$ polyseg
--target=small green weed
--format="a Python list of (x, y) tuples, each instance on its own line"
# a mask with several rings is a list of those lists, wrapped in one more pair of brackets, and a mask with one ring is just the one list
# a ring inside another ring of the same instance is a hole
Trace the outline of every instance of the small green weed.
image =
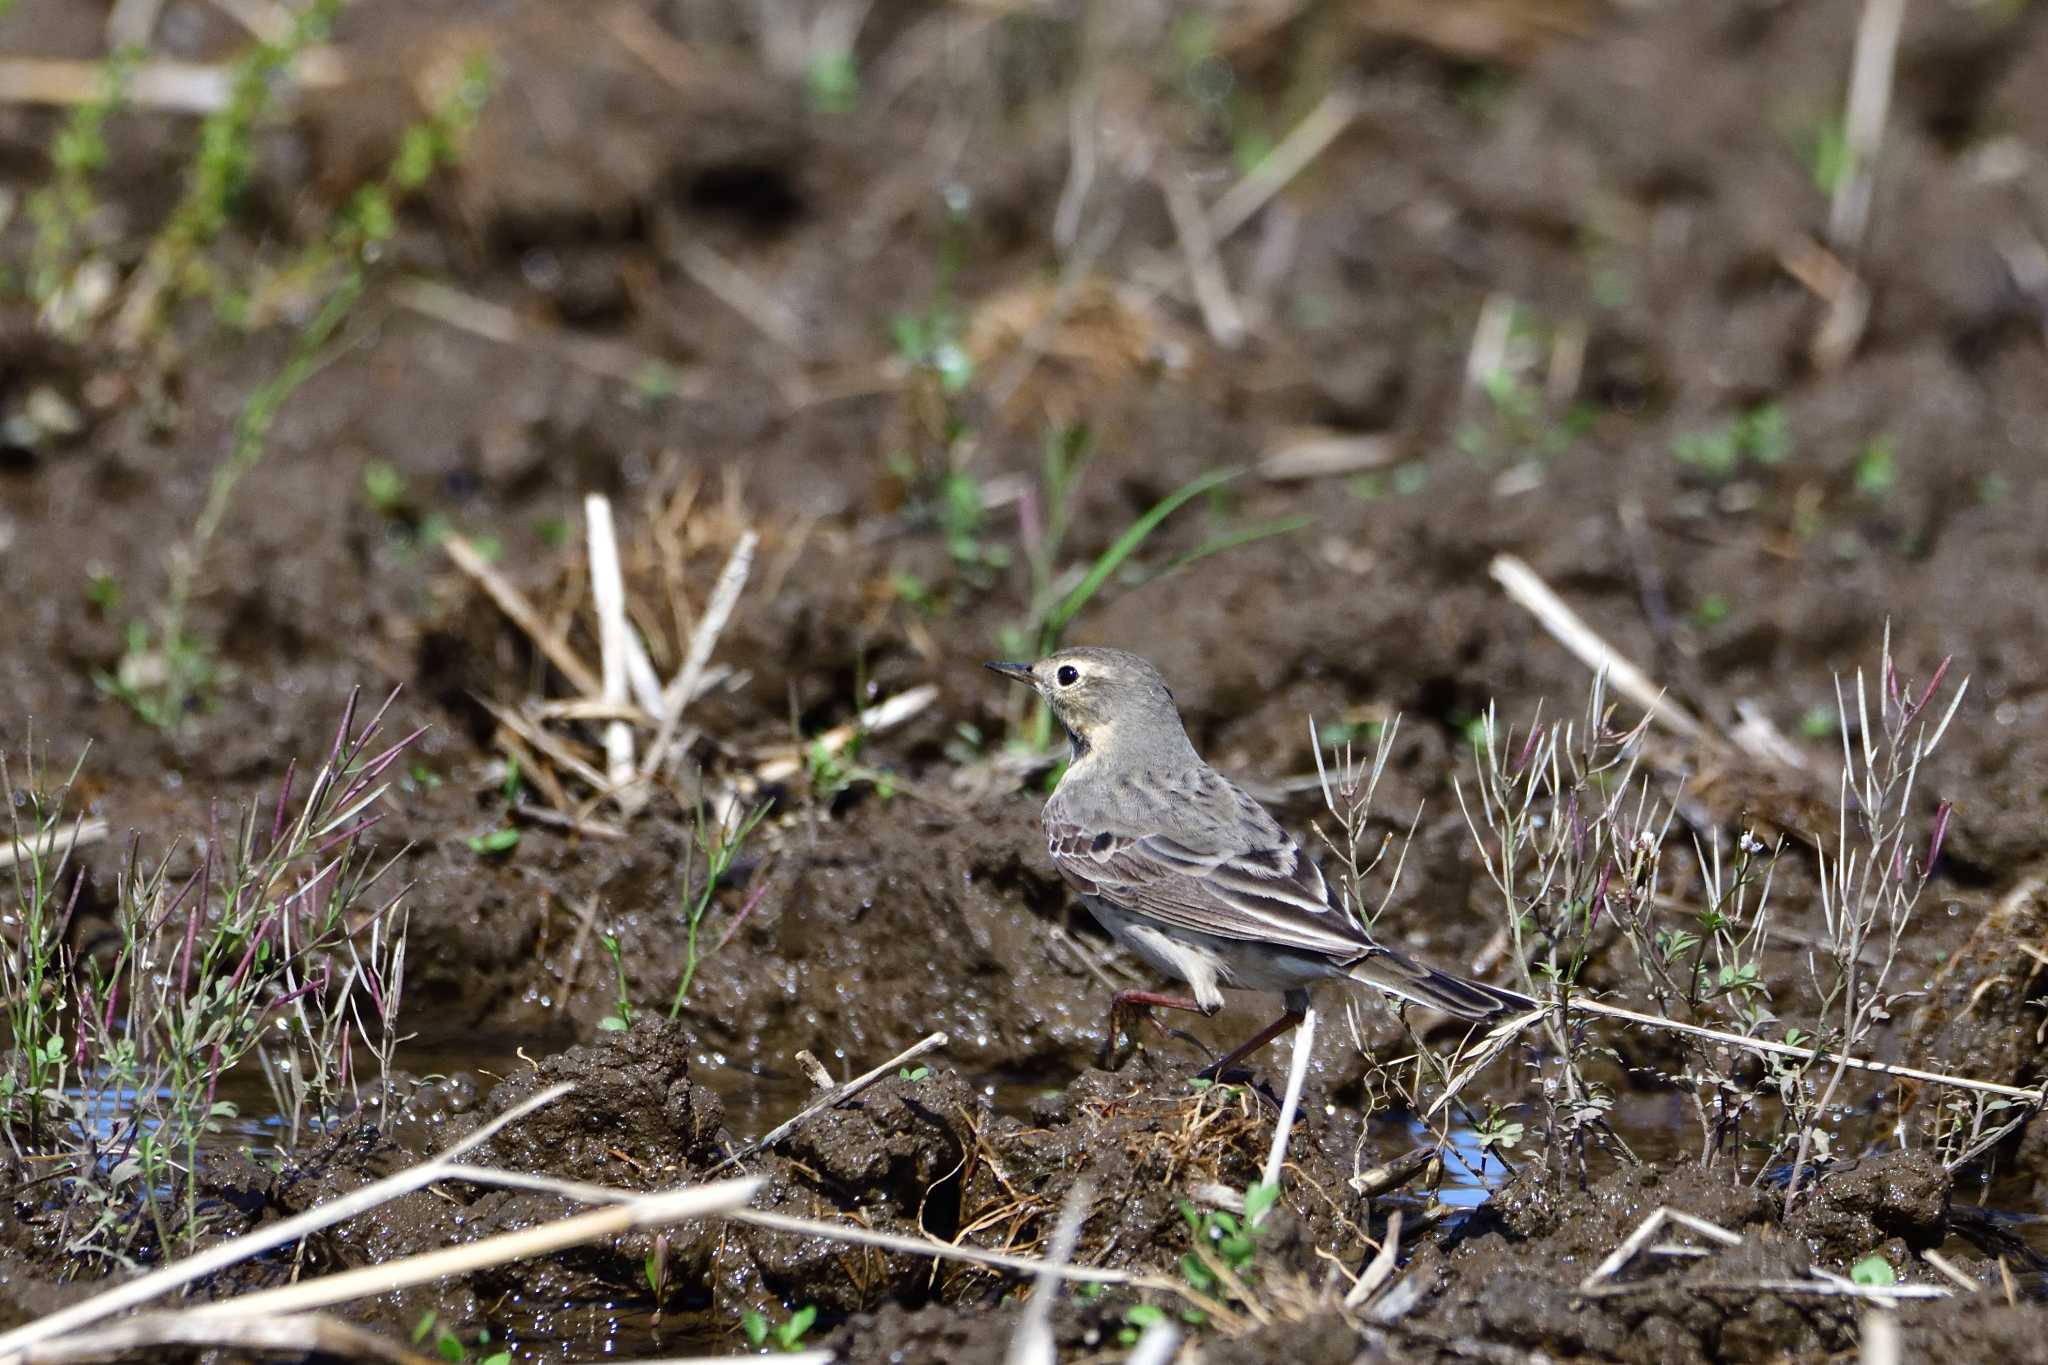
[(1898, 481), (1898, 461), (1894, 443), (1889, 436), (1881, 436), (1872, 440), (1864, 449), (1854, 466), (1854, 485), (1857, 493), (1872, 500), (1881, 500), (1893, 491)]
[(809, 105), (813, 112), (834, 115), (850, 114), (858, 108), (861, 91), (860, 73), (853, 53), (849, 51), (823, 52), (813, 58), (806, 73), (806, 88)]
[[(997, 630), (996, 645), (1011, 657), (1042, 657), (1057, 650), (1068, 628), (1168, 518), (1192, 501), (1214, 494), (1241, 476), (1242, 469), (1221, 469), (1200, 476), (1167, 494), (1129, 525), (1106, 549), (1087, 565), (1063, 565), (1062, 556), (1071, 521), (1074, 496), (1093, 447), (1084, 428), (1060, 431), (1047, 441), (1040, 487), (1043, 503), (1034, 500), (1022, 526), (1026, 558), (1031, 570), (1031, 591), (1025, 617)], [(1208, 540), (1147, 574), (1143, 581), (1153, 581), (1204, 558), (1264, 538), (1291, 533), (1309, 522), (1307, 517), (1232, 529)], [(1043, 750), (1051, 741), (1051, 716), (1041, 703), (1036, 705), (1025, 742), (1034, 750)]]
[(1474, 1125), (1474, 1135), (1482, 1152), (1492, 1155), (1513, 1150), (1522, 1141), (1525, 1131), (1524, 1124), (1509, 1119), (1500, 1107), (1490, 1105), (1484, 1118)]
[(12, 903), (0, 913), (17, 931), (0, 940), (0, 998), (13, 1051), (0, 1068), (0, 1129), (23, 1157), (51, 1162), (58, 1179), (27, 1216), (42, 1236), (83, 1266), (131, 1267), (174, 1257), (204, 1235), (215, 1216), (193, 1178), (201, 1143), (236, 1117), (236, 1106), (217, 1097), (223, 1076), (254, 1062), (270, 1083), (283, 1146), (296, 1145), (306, 1124), (323, 1124), (361, 1103), (353, 1044), (369, 1045), (388, 1079), (405, 964), (402, 893), (370, 899), (390, 865), (373, 865), (360, 839), (376, 824), (387, 772), (418, 735), (372, 752), (383, 712), (358, 733), (352, 699), (330, 752), (295, 811), (289, 767), (270, 813), (246, 809), (230, 830), (209, 829), (196, 870), (174, 884), (169, 857), (151, 863), (133, 846), (120, 872), (109, 940), (91, 955), (75, 954), (66, 934), (83, 882), (58, 834), (71, 783), (50, 789), (32, 759), (22, 788), (0, 761), (21, 858), (12, 870)]
[(1746, 463), (1769, 467), (1783, 464), (1792, 452), (1792, 441), (1784, 413), (1778, 404), (1766, 403), (1712, 427), (1679, 435), (1672, 443), (1672, 455), (1682, 463), (1716, 478), (1731, 477)]
[(1135, 1346), (1144, 1332), (1155, 1325), (1167, 1321), (1167, 1315), (1163, 1309), (1151, 1304), (1138, 1303), (1125, 1310), (1124, 1325), (1118, 1332), (1118, 1343), (1126, 1347)]
[(482, 835), (470, 837), (466, 842), (469, 849), (480, 857), (496, 857), (509, 853), (518, 847), (521, 840), (520, 831), (510, 828), (499, 828)]
[[(511, 1365), (512, 1356), (508, 1348), (480, 1355), (471, 1355), (471, 1348), (454, 1332), (439, 1323), (438, 1315), (430, 1311), (423, 1315), (414, 1328), (411, 1338), (414, 1344), (428, 1347), (441, 1359), (453, 1365)], [(493, 1339), (488, 1329), (479, 1329), (473, 1348), (479, 1352), (488, 1351)]]
[(1255, 1217), (1253, 1197), (1256, 1192), (1260, 1211), (1271, 1206), (1277, 1196), (1277, 1189), (1256, 1184), (1247, 1192), (1244, 1216), (1221, 1210), (1204, 1210), (1183, 1199), (1178, 1207), (1199, 1250), (1185, 1254), (1180, 1264), (1181, 1275), (1195, 1291), (1210, 1297), (1228, 1292), (1223, 1280), (1210, 1263), (1211, 1257), (1240, 1281), (1251, 1271), (1257, 1251), (1252, 1222)]
[(795, 1353), (803, 1349), (803, 1339), (818, 1318), (816, 1306), (806, 1305), (797, 1309), (786, 1319), (779, 1323), (772, 1323), (757, 1310), (748, 1310), (742, 1314), (742, 1329), (750, 1344), (757, 1348), (771, 1348), (782, 1353)]
[(118, 608), (122, 598), (122, 588), (119, 580), (109, 571), (102, 567), (89, 566), (86, 593), (86, 601), (103, 616), (110, 615)]
[[(98, 684), (160, 729), (177, 725), (194, 699), (203, 699), (214, 677), (214, 645), (188, 629), (189, 608), (208, 554), (243, 480), (267, 456), (272, 429), (287, 400), (333, 358), (327, 349), (367, 289), (369, 270), (395, 227), (395, 197), (418, 189), (439, 165), (452, 159), (489, 93), (489, 68), (472, 63), (453, 98), (426, 122), (408, 129), (383, 181), (359, 189), (322, 238), (308, 248), (297, 270), (322, 282), (323, 300), (296, 336), (284, 366), (253, 393), (235, 424), (230, 450), (215, 469), (192, 534), (172, 553), (164, 599), (155, 628), (139, 621), (131, 625), (126, 652), (112, 675), (99, 675)], [(319, 0), (300, 15), (289, 40), (262, 45), (238, 66), (230, 105), (207, 120), (188, 193), (157, 240), (144, 270), (167, 284), (193, 273), (198, 251), (225, 226), (228, 199), (246, 171), (250, 125), (266, 106), (274, 77), (299, 49), (327, 32), (337, 0)], [(145, 288), (134, 299), (154, 300)]]
[(686, 863), (682, 893), (687, 932), (685, 966), (669, 1007), (669, 1019), (677, 1019), (704, 956), (699, 943), (699, 930), (712, 902), (717, 886), (767, 813), (769, 807), (764, 803), (742, 814), (731, 828), (697, 809), (695, 843), (703, 866), (700, 872), (695, 861)]
[(47, 325), (63, 335), (75, 335), (88, 319), (66, 301), (78, 270), (96, 245), (89, 240), (91, 224), (98, 208), (92, 182), (107, 160), (108, 150), (103, 132), (107, 118), (123, 106), (139, 52), (131, 48), (116, 53), (104, 65), (100, 95), (74, 108), (52, 142), (50, 157), (53, 171), (50, 181), (27, 198), (26, 210), (35, 233), (31, 247), (28, 283), (30, 297)]
[(598, 938), (613, 963), (615, 986), (615, 998), (613, 1012), (600, 1021), (599, 1027), (605, 1031), (623, 1032), (631, 1028), (634, 1014), (623, 963), (623, 951), (619, 938), (613, 933), (602, 933)]
[(373, 460), (366, 465), (363, 472), (363, 486), (365, 498), (372, 511), (385, 518), (396, 520), (406, 517), (411, 504), (406, 481), (402, 473), (386, 461)]

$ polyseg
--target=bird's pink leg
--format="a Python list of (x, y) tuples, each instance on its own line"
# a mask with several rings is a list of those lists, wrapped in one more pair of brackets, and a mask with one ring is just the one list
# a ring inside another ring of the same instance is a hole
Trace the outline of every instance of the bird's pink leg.
[(1117, 1043), (1121, 1034), (1120, 1019), (1125, 1010), (1140, 1010), (1150, 1007), (1166, 1008), (1208, 1015), (1213, 1013), (1191, 998), (1149, 991), (1125, 990), (1115, 996), (1110, 1009), (1108, 1033), (1104, 1043), (1101, 1062), (1107, 1068), (1115, 1057)]
[(1301, 1023), (1305, 1013), (1301, 1010), (1290, 1007), (1285, 1013), (1260, 1032), (1225, 1056), (1196, 1073), (1198, 1078), (1219, 1080), (1237, 1063)]

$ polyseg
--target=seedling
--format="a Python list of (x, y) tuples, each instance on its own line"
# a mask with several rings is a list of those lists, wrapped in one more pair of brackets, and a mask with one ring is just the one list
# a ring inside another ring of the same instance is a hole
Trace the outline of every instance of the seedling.
[[(472, 1356), (471, 1349), (456, 1333), (439, 1323), (437, 1314), (429, 1310), (421, 1317), (412, 1334), (413, 1344), (429, 1346), (435, 1354), (451, 1365), (511, 1365), (512, 1356), (509, 1349), (501, 1349), (485, 1355)], [(491, 1347), (492, 1337), (488, 1329), (479, 1329), (475, 1341), (475, 1350), (484, 1351)]]
[(374, 513), (389, 519), (401, 519), (408, 511), (409, 497), (405, 477), (394, 467), (386, 462), (373, 460), (366, 465), (363, 472), (363, 484), (366, 499)]
[(1490, 1105), (1484, 1119), (1474, 1126), (1474, 1136), (1482, 1152), (1492, 1155), (1513, 1150), (1521, 1141), (1524, 1135), (1524, 1126), (1521, 1122), (1509, 1120), (1500, 1107)]
[(600, 1021), (599, 1028), (606, 1031), (626, 1031), (632, 1027), (633, 1011), (624, 968), (622, 947), (617, 935), (603, 932), (598, 938), (613, 962), (615, 983), (615, 999), (613, 1012)]
[(509, 853), (517, 847), (521, 839), (520, 831), (508, 828), (499, 828), (482, 835), (470, 837), (466, 842), (471, 851), (481, 857), (496, 857)]
[(1726, 478), (1738, 473), (1746, 462), (1768, 467), (1782, 464), (1792, 453), (1792, 441), (1782, 408), (1775, 404), (1764, 404), (1705, 430), (1683, 433), (1672, 441), (1674, 458), (1715, 478)]
[(1118, 1343), (1127, 1347), (1136, 1345), (1143, 1333), (1155, 1325), (1167, 1320), (1166, 1312), (1155, 1305), (1140, 1303), (1130, 1307), (1124, 1314), (1124, 1325), (1118, 1332)]
[(748, 1310), (742, 1314), (742, 1326), (749, 1343), (757, 1348), (771, 1348), (782, 1353), (796, 1353), (802, 1349), (804, 1337), (816, 1321), (818, 1310), (814, 1305), (804, 1305), (780, 1323), (772, 1323), (757, 1310)]
[(1893, 442), (1889, 437), (1880, 436), (1869, 443), (1857, 460), (1854, 472), (1855, 489), (1860, 494), (1873, 500), (1881, 500), (1894, 489), (1898, 479), (1897, 456)]
[(28, 290), (45, 323), (64, 335), (75, 335), (87, 322), (88, 300), (73, 296), (79, 269), (89, 257), (88, 229), (98, 207), (92, 183), (109, 155), (103, 128), (108, 117), (126, 103), (127, 88), (141, 52), (128, 46), (115, 53), (103, 67), (101, 94), (75, 107), (51, 145), (52, 179), (28, 197), (26, 211), (36, 233), (30, 251)]
[(687, 930), (685, 968), (672, 999), (668, 1018), (677, 1019), (703, 957), (699, 942), (700, 925), (710, 908), (717, 886), (769, 809), (766, 802), (741, 815), (731, 828), (715, 818), (708, 818), (701, 805), (697, 811), (695, 841), (703, 867), (700, 875), (695, 861), (686, 863), (682, 894)]

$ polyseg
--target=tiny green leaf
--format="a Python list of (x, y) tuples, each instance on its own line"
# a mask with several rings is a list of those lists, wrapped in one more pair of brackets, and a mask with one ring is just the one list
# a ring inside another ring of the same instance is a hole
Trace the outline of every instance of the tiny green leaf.
[(1897, 1278), (1896, 1273), (1890, 1263), (1881, 1253), (1873, 1252), (1859, 1260), (1852, 1266), (1850, 1274), (1853, 1282), (1866, 1287), (1881, 1287), (1894, 1284)]
[(517, 847), (521, 838), (520, 830), (506, 828), (500, 828), (481, 836), (474, 836), (466, 841), (470, 850), (480, 856), (493, 856), (506, 853)]

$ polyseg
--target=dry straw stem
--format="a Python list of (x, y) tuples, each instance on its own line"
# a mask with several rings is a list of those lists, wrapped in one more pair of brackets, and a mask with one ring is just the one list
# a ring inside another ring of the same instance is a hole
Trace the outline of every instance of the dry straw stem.
[(1900, 1325), (1896, 1314), (1881, 1307), (1875, 1307), (1864, 1314), (1859, 1349), (1859, 1365), (1900, 1365), (1903, 1355)]
[[(859, 1227), (734, 1206), (722, 1214), (729, 1220), (805, 1237), (823, 1238), (902, 1253), (928, 1256), (1028, 1274), (1050, 1273), (1058, 1279), (1126, 1285), (1175, 1293), (1207, 1307), (1179, 1282), (1131, 1272), (1083, 1266), (1055, 1265), (1043, 1259), (960, 1246), (930, 1238), (880, 1233)], [(620, 1205), (650, 1198), (639, 1193), (543, 1176), (447, 1163), (445, 1158), (437, 1160), (440, 1177), (544, 1191), (587, 1202)], [(759, 1184), (751, 1180), (723, 1182), (718, 1188)], [(547, 1097), (570, 1088), (563, 1085)], [(0, 1356), (0, 1365), (13, 1364)]]
[(1835, 185), (1830, 206), (1829, 241), (1839, 252), (1852, 253), (1860, 247), (1868, 219), (1875, 165), (1881, 146), (1891, 95), (1898, 43), (1904, 16), (1905, 0), (1865, 0), (1857, 28), (1844, 130), (1849, 163)]
[(1254, 217), (1281, 190), (1307, 168), (1347, 128), (1359, 112), (1359, 97), (1347, 87), (1338, 86), (1330, 92), (1229, 190), (1210, 208), (1207, 218), (1209, 231), (1218, 243), (1229, 238)]
[(1034, 1275), (1046, 1272), (1062, 1280), (1124, 1285), (1172, 1293), (1204, 1307), (1211, 1306), (1178, 1281), (1134, 1272), (1084, 1266), (1058, 1266), (1040, 1258), (993, 1252), (951, 1244), (934, 1239), (875, 1232), (857, 1227), (764, 1211), (745, 1209), (726, 1215), (732, 1221), (804, 1237), (826, 1238), (898, 1253), (926, 1256)]
[(282, 1314), (378, 1295), (631, 1232), (734, 1211), (752, 1198), (763, 1182), (757, 1178), (744, 1178), (628, 1197), (591, 1211), (469, 1243), (309, 1280), (189, 1310), (189, 1315), (202, 1319), (259, 1312)]
[(859, 1094), (912, 1061), (947, 1045), (950, 1040), (946, 1032), (938, 1031), (868, 1072), (825, 1092), (791, 1118), (773, 1129), (767, 1134), (726, 1157), (706, 1173), (713, 1175), (779, 1142), (814, 1115), (834, 1107)]
[(1634, 704), (1689, 742), (1717, 748), (1725, 743), (1679, 702), (1672, 700), (1635, 665), (1606, 642), (1519, 557), (1502, 553), (1493, 559), (1488, 572), (1518, 604), (1531, 612), (1545, 629), (1591, 670), (1606, 674), (1613, 686)]
[(0, 869), (13, 867), (25, 858), (46, 860), (60, 845), (72, 852), (104, 841), (109, 831), (108, 821), (96, 818), (80, 818), (64, 828), (39, 832), (26, 837), (0, 842)]
[(1069, 1263), (1092, 1202), (1093, 1186), (1085, 1177), (1075, 1181), (1067, 1194), (1048, 1249), (1047, 1261), (1035, 1278), (1033, 1291), (1012, 1334), (1006, 1354), (1006, 1365), (1057, 1365), (1057, 1353), (1051, 1326), (1052, 1307), (1059, 1283), (1058, 1271)]
[(1169, 1319), (1160, 1319), (1149, 1326), (1125, 1360), (1125, 1365), (1167, 1365), (1174, 1360), (1181, 1341), (1180, 1329)]
[[(1609, 1282), (1668, 1225), (1675, 1224), (1728, 1248), (1742, 1247), (1746, 1239), (1715, 1224), (1665, 1205), (1646, 1216), (1630, 1235), (1580, 1283), (1579, 1294), (1586, 1297), (1615, 1297), (1664, 1287), (1656, 1282), (1618, 1284)], [(1767, 1279), (1726, 1282), (1692, 1282), (1682, 1286), (1693, 1293), (1740, 1292), (1860, 1298), (1888, 1308), (1903, 1298), (1931, 1299), (1952, 1297), (1953, 1291), (1944, 1286), (1900, 1284), (1867, 1287), (1828, 1271), (1816, 1269), (1813, 1280)], [(1673, 1247), (1670, 1251), (1692, 1253), (1695, 1249)]]
[(1726, 1247), (1741, 1246), (1741, 1237), (1703, 1219), (1665, 1206), (1660, 1206), (1642, 1220), (1632, 1233), (1580, 1283), (1581, 1293), (1591, 1292), (1618, 1273), (1655, 1238), (1668, 1223), (1675, 1223)]
[(666, 691), (656, 736), (650, 747), (641, 770), (642, 780), (653, 780), (663, 771), (682, 714), (695, 693), (720, 636), (730, 618), (749, 574), (759, 536), (749, 528), (741, 533), (714, 587), (704, 613), (691, 634), (690, 645), (681, 669)]
[(458, 569), (477, 583), (507, 617), (533, 640), (535, 644), (577, 691), (592, 699), (604, 695), (604, 682), (558, 633), (548, 626), (543, 616), (524, 595), (478, 553), (465, 537), (451, 532), (442, 544), (445, 552)]
[(282, 1317), (268, 1314), (202, 1318), (186, 1311), (138, 1315), (117, 1325), (32, 1346), (19, 1356), (25, 1365), (72, 1365), (76, 1362), (106, 1360), (175, 1346), (231, 1349), (248, 1352), (284, 1352), (298, 1357), (309, 1351), (348, 1360), (388, 1362), (392, 1365), (439, 1365), (437, 1358), (421, 1355), (405, 1345), (336, 1318), (310, 1313)]
[(1816, 1062), (1825, 1061), (1851, 1069), (2001, 1096), (2039, 1108), (2045, 1099), (2042, 1091), (1827, 1052), (1686, 1024), (1575, 996), (1569, 1008), (1592, 1014), (1706, 1039), (1749, 1051)]
[(1343, 1304), (1346, 1309), (1356, 1309), (1390, 1279), (1397, 1265), (1402, 1221), (1402, 1213), (1398, 1208), (1390, 1213), (1378, 1252), (1343, 1298)]
[[(940, 693), (935, 685), (923, 684), (862, 710), (855, 721), (837, 726), (812, 740), (810, 744), (832, 755), (838, 754), (859, 735), (879, 734), (900, 726), (930, 707)], [(804, 755), (797, 751), (786, 751), (768, 759), (757, 768), (755, 776), (763, 782), (779, 782), (794, 776), (803, 769)]]
[[(1287, 1147), (1304, 1084), (1316, 1029), (1316, 1011), (1307, 1009), (1295, 1032), (1289, 1076), (1278, 1117), (1274, 1137), (1262, 1174), (1262, 1184), (1276, 1189), (1284, 1168)], [(1251, 1220), (1254, 1227), (1258, 1226), (1274, 1205), (1270, 1203)]]
[(445, 325), (501, 345), (544, 350), (585, 372), (630, 386), (642, 385), (651, 375), (663, 376), (672, 395), (697, 400), (712, 394), (712, 377), (701, 368), (678, 366), (660, 357), (616, 341), (565, 332), (522, 317), (510, 308), (472, 296), (438, 281), (414, 278), (393, 282), (388, 295), (398, 306)]
[(475, 700), (509, 732), (530, 745), (552, 761), (581, 778), (595, 791), (606, 791), (609, 785), (606, 775), (593, 766), (568, 745), (518, 712), (480, 696), (475, 696)]
[(668, 253), (676, 265), (695, 283), (757, 329), (766, 338), (800, 361), (809, 355), (803, 322), (785, 303), (746, 272), (694, 237), (682, 234)]
[(1398, 463), (1405, 450), (1399, 438), (1387, 433), (1354, 434), (1323, 428), (1290, 429), (1277, 434), (1254, 466), (1260, 477), (1273, 482), (1306, 481), (1346, 475)]
[(570, 1092), (575, 1087), (565, 1082), (538, 1093), (496, 1117), (428, 1161), (309, 1209), (301, 1214), (190, 1256), (0, 1335), (0, 1365), (19, 1365), (27, 1348), (124, 1311), (226, 1267), (287, 1244), (449, 1176), (460, 1157), (511, 1124)]
[[(602, 675), (601, 698), (608, 706), (624, 708), (629, 698), (628, 667), (631, 628), (627, 620), (624, 583), (610, 501), (602, 494), (589, 494), (585, 500), (587, 544), (592, 596), (599, 624)], [(605, 721), (604, 732), (608, 784), (628, 814), (639, 803), (625, 791), (635, 775), (632, 728), (624, 718)]]
[(1224, 350), (1235, 350), (1245, 339), (1246, 327), (1217, 253), (1217, 242), (1204, 215), (1193, 182), (1184, 169), (1177, 166), (1163, 167), (1159, 180), (1205, 326), (1213, 341)]
[[(232, 66), (152, 59), (136, 64), (125, 80), (122, 91), (123, 104), (136, 110), (205, 115), (228, 105), (236, 74)], [(105, 62), (50, 58), (0, 57), (0, 105), (24, 104), (70, 108), (105, 98)], [(290, 67), (289, 83), (300, 89), (330, 88), (342, 84), (349, 76), (340, 54), (331, 48), (315, 47), (302, 52)]]
[(1796, 1058), (1808, 1062), (1830, 1062), (1840, 1067), (2005, 1097), (2039, 1109), (2048, 1099), (2044, 1092), (1966, 1077), (1817, 1050), (1685, 1023), (1616, 1006), (1576, 994), (1567, 1003), (1555, 1001), (1538, 1002), (1540, 1007), (1502, 1022), (1491, 1031), (1465, 1069), (1455, 1075), (1424, 1117), (1434, 1116), (1525, 1029), (1541, 1021), (1550, 1010), (1574, 1011), (1716, 1042), (1729, 1047), (1758, 1054)]

